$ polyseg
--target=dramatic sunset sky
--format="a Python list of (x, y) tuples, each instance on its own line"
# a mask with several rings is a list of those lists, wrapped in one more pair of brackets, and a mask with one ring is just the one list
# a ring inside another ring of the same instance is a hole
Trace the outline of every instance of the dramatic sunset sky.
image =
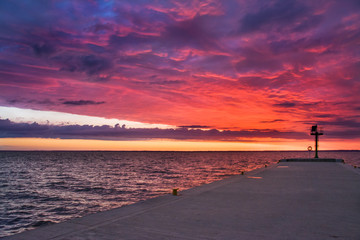
[(120, 0), (78, 0), (0, 0), (0, 150), (213, 150), (304, 150), (315, 141), (309, 134), (311, 125), (316, 124), (322, 127), (325, 135), (320, 137), (320, 149), (360, 149), (360, 2), (356, 0), (203, 0)]

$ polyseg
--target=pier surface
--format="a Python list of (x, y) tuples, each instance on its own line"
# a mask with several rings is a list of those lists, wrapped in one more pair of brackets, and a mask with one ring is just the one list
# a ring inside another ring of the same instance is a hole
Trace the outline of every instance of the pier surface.
[(180, 192), (179, 196), (168, 195), (138, 203), (128, 206), (90, 215), (62, 223), (46, 226), (9, 237), (4, 239), (24, 239), (28, 240), (37, 239), (95, 239), (99, 240), (128, 239), (280, 239), (360, 239), (360, 170), (339, 162), (310, 162), (284, 161), (265, 168), (241, 175), (235, 176), (216, 182)]

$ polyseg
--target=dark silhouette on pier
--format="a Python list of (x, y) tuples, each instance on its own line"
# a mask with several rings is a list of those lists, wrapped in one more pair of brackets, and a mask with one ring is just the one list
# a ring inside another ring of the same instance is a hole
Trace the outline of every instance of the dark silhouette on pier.
[(318, 139), (319, 137), (317, 136), (322, 135), (324, 134), (320, 131), (319, 133), (317, 125), (313, 125), (315, 126), (312, 126), (311, 131), (311, 135), (315, 135), (315, 157), (313, 158), (318, 158)]

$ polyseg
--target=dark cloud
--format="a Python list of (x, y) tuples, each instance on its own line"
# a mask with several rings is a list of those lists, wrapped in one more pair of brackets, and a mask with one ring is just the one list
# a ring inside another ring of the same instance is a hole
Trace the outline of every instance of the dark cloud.
[(350, 128), (355, 129), (360, 129), (360, 121), (353, 119), (346, 119), (338, 118), (334, 120), (324, 121), (318, 121), (319, 126), (320, 125), (327, 126), (336, 126), (348, 129)]
[(58, 103), (65, 105), (82, 106), (87, 105), (97, 105), (104, 104), (107, 102), (103, 101), (98, 101), (100, 102), (89, 100), (71, 100), (59, 99), (59, 100), (55, 102), (49, 99), (37, 100), (39, 99), (31, 99), (19, 98), (17, 99), (11, 99), (7, 100), (7, 102), (13, 105), (24, 105), (28, 104), (43, 105), (54, 106), (60, 104)]
[(112, 25), (114, 24), (106, 23), (104, 24), (100, 23), (96, 23), (90, 27), (89, 30), (97, 34), (107, 32), (112, 32), (112, 31), (116, 26)]
[(245, 48), (247, 49), (243, 49), (241, 53), (244, 58), (236, 64), (236, 70), (241, 73), (254, 72), (260, 72), (264, 71), (269, 72), (275, 72), (283, 68), (283, 66), (281, 60), (277, 56), (262, 52), (260, 49)]
[(161, 42), (167, 46), (176, 47), (192, 47), (196, 49), (219, 49), (215, 41), (214, 37), (211, 33), (209, 29), (206, 28), (206, 20), (207, 16), (197, 16), (192, 19), (179, 22), (168, 26), (162, 34), (161, 38)]
[(157, 85), (175, 85), (186, 84), (186, 81), (180, 80), (155, 80), (157, 81), (150, 82), (150, 84)]
[(11, 99), (7, 100), (8, 103), (16, 105), (19, 104), (28, 104), (45, 105), (55, 105), (55, 104), (52, 100), (48, 99), (39, 100), (35, 99), (29, 99), (19, 98), (17, 99)]
[(333, 114), (317, 114), (313, 117), (322, 118), (333, 118), (338, 116), (334, 114)]
[(316, 27), (320, 25), (324, 19), (323, 20), (323, 16), (319, 15), (309, 15), (309, 16), (296, 25), (293, 29), (293, 31), (298, 32), (302, 32), (307, 31)]
[(0, 136), (1, 138), (14, 137), (30, 137), (34, 135), (37, 136), (48, 136), (49, 132), (48, 134), (49, 127), (45, 125), (40, 125), (36, 123), (29, 124), (27, 123), (14, 123), (8, 120), (4, 120), (0, 119)]
[(59, 70), (71, 72), (85, 73), (88, 77), (89, 80), (98, 81), (104, 81), (109, 79), (112, 69), (113, 65), (111, 60), (105, 57), (100, 56), (91, 54), (92, 55), (80, 55), (62, 54), (64, 55), (59, 55), (52, 58), (52, 60), (61, 66)]
[(302, 122), (305, 123), (309, 125), (314, 125), (316, 124), (320, 126), (326, 137), (326, 138), (347, 139), (355, 139), (359, 138), (360, 134), (360, 121), (358, 120), (358, 116), (353, 117), (355, 118), (345, 118), (337, 117), (331, 118), (328, 120), (322, 120), (314, 122), (312, 121), (306, 121)]
[(97, 54), (100, 54), (106, 52), (106, 48), (95, 44), (87, 44), (87, 47), (93, 52)]
[(214, 53), (214, 55), (198, 57), (199, 56), (190, 56), (184, 61), (191, 63), (191, 64), (190, 68), (196, 71), (203, 72), (212, 72), (219, 75), (223, 75), (228, 76), (228, 75), (233, 76), (235, 77), (232, 60), (233, 60), (230, 56), (220, 55), (215, 55)]
[(298, 110), (306, 110), (310, 111), (311, 110), (315, 107), (319, 105), (319, 102), (307, 102), (298, 100), (296, 101), (281, 101), (273, 104), (274, 107), (283, 108), (290, 108)]
[(156, 71), (158, 71), (164, 74), (166, 74), (167, 73), (163, 71), (167, 69), (168, 69), (170, 75), (175, 74), (176, 68), (181, 66), (178, 62), (164, 57), (158, 56), (154, 54), (148, 53), (143, 53), (132, 56), (122, 56), (118, 59), (117, 63), (122, 64), (124, 64), (132, 66), (136, 65), (138, 67), (142, 67)]
[(273, 120), (265, 121), (261, 121), (261, 123), (269, 123), (282, 122), (286, 121), (287, 120), (279, 119), (275, 119)]
[(240, 25), (240, 33), (249, 33), (260, 30), (265, 30), (265, 28), (273, 30), (281, 30), (290, 24), (294, 23), (300, 18), (308, 14), (309, 12), (307, 7), (298, 1), (294, 0), (283, 1), (279, 0), (281, 1), (276, 1), (273, 5), (270, 1), (265, 4), (263, 4), (258, 12), (246, 14), (241, 20)]
[(288, 108), (292, 108), (297, 106), (297, 103), (295, 102), (283, 101), (285, 102), (282, 102), (278, 103), (272, 105), (276, 107)]
[(211, 126), (201, 125), (182, 125), (184, 126), (179, 126), (177, 127), (186, 128), (206, 128), (204, 129), (208, 128), (211, 128)]
[(74, 101), (63, 101), (62, 104), (67, 105), (81, 106), (88, 105), (96, 105), (105, 104), (105, 102), (103, 101), (98, 102), (90, 100), (78, 100)]
[(242, 77), (238, 79), (239, 83), (242, 85), (253, 88), (258, 89), (265, 88), (263, 87), (269, 86), (270, 82), (270, 80), (265, 78), (259, 77)]
[(115, 47), (120, 47), (120, 49), (131, 48), (142, 48), (146, 46), (151, 47), (156, 50), (166, 50), (173, 49), (170, 51), (175, 51), (180, 48), (189, 47), (196, 49), (207, 50), (212, 49), (212, 50), (220, 48), (216, 42), (216, 34), (212, 32), (213, 26), (209, 26), (207, 20), (213, 17), (207, 16), (195, 16), (194, 18), (182, 21), (168, 21), (165, 28), (161, 32), (161, 36), (155, 36), (146, 34), (130, 33), (124, 36), (120, 36), (116, 34), (111, 35), (109, 39), (109, 45)]
[[(48, 1), (36, 1), (32, 2), (22, 1), (0, 1), (0, 25), (7, 33), (16, 31), (17, 30), (23, 30), (24, 27), (36, 26), (43, 27), (48, 26), (46, 25), (54, 22), (54, 18), (50, 18), (46, 13), (51, 7), (52, 3)], [(15, 23), (18, 28), (14, 30), (14, 25)]]
[(48, 43), (37, 43), (32, 46), (33, 49), (35, 54), (38, 56), (48, 56), (54, 53), (56, 50), (54, 46)]
[(80, 63), (78, 67), (80, 71), (83, 71), (90, 75), (93, 75), (104, 71), (105, 70), (109, 69), (111, 67), (111, 63), (108, 59), (100, 57), (93, 55), (88, 55), (86, 56), (81, 56), (80, 59)]
[(129, 34), (125, 36), (111, 35), (109, 39), (109, 45), (113, 47), (120, 47), (119, 51), (120, 50), (123, 48), (125, 48), (131, 46), (135, 46), (139, 47), (144, 45), (145, 44), (149, 44), (156, 40), (158, 38), (151, 36), (143, 35), (135, 33), (129, 33)]
[[(51, 81), (48, 80), (43, 78), (39, 70), (35, 70), (16, 63), (5, 60), (0, 60), (0, 84), (4, 84), (8, 85), (19, 86), (23, 87), (26, 86), (37, 86), (35, 85), (44, 86), (51, 85)], [(23, 71), (25, 70), (27, 74), (24, 76), (23, 74), (19, 73), (19, 68)], [(19, 95), (15, 95), (15, 97), (17, 96)]]
[(166, 139), (189, 140), (206, 140), (229, 141), (242, 141), (243, 138), (264, 137), (277, 138), (300, 139), (307, 139), (308, 135), (304, 133), (294, 132), (283, 132), (267, 129), (263, 130), (257, 129), (237, 131), (226, 130), (224, 131), (219, 131), (215, 129), (208, 130), (204, 130), (193, 128), (161, 129), (155, 128), (148, 129), (140, 128), (130, 128), (115, 126), (114, 128), (107, 125), (100, 126), (80, 125), (68, 125), (64, 126), (46, 125), (42, 125), (35, 123), (15, 123), (8, 120), (0, 120), (0, 138), (7, 138), (29, 137), (48, 138), (75, 139), (97, 139), (118, 140), (127, 139), (125, 140), (138, 139)]
[(348, 130), (338, 131), (326, 132), (326, 137), (328, 138), (332, 138), (349, 139), (355, 139), (359, 138), (360, 134), (360, 128), (356, 128), (358, 129)]

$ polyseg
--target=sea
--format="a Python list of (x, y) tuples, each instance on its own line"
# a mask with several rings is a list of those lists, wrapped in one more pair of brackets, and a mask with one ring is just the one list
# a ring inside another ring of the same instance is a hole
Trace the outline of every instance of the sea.
[[(173, 188), (177, 188), (181, 191), (197, 186), (213, 182), (234, 175), (264, 167), (285, 158), (309, 158), (308, 152), (297, 151), (211, 152), (166, 152), (138, 151), (134, 152), (122, 151), (115, 152), (97, 151), (0, 151), (0, 237), (8, 236), (45, 225), (61, 222), (93, 213), (119, 207), (166, 194), (170, 194)], [(343, 158), (347, 164), (360, 166), (360, 151), (320, 151), (319, 157)]]

